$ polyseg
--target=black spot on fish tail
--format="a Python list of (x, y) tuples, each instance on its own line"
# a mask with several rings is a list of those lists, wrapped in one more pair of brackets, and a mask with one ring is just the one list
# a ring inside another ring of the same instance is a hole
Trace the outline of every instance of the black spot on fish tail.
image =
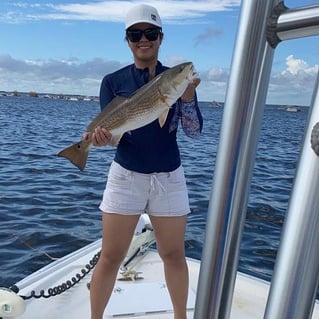
[(89, 148), (84, 146), (85, 141), (81, 141), (79, 142), (74, 144), (66, 148), (60, 152), (58, 154), (59, 157), (64, 157), (71, 161), (71, 163), (78, 167), (82, 172), (85, 168), (89, 152)]

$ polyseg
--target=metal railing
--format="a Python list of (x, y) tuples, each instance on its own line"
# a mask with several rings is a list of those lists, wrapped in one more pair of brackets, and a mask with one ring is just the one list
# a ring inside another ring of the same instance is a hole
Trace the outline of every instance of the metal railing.
[[(220, 138), (213, 180), (213, 189), (209, 205), (205, 240), (202, 256), (194, 319), (228, 319), (230, 314), (239, 258), (240, 244), (246, 215), (250, 185), (256, 152), (275, 48), (280, 41), (319, 34), (319, 4), (296, 9), (288, 9), (281, 0), (243, 0), (238, 30), (225, 102)], [(319, 85), (317, 80), (309, 113), (308, 124), (287, 213), (265, 313), (264, 319), (301, 319), (311, 318), (319, 276), (319, 158), (311, 147), (310, 140), (313, 126), (319, 121)]]

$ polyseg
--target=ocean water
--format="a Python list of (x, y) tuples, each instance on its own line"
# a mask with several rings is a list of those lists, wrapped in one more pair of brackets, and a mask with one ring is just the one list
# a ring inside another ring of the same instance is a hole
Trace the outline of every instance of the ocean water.
[[(14, 97), (0, 96), (0, 132), (2, 139), (0, 146), (0, 286), (8, 287), (34, 271), (58, 258), (99, 238), (101, 234), (101, 214), (98, 207), (105, 184), (108, 168), (114, 155), (114, 149), (108, 147), (92, 149), (85, 172), (81, 172), (66, 160), (55, 156), (61, 149), (79, 140), (87, 125), (99, 111), (99, 103), (91, 101), (70, 101), (55, 99), (34, 98), (26, 96)], [(239, 270), (269, 280), (273, 270), (276, 255), (305, 127), (307, 116), (307, 108), (302, 108), (301, 113), (285, 112), (281, 106), (269, 106), (265, 109), (250, 193), (248, 208), (240, 255)], [(210, 195), (223, 108), (215, 108), (206, 103), (201, 103), (201, 108), (204, 118), (204, 128), (202, 136), (196, 140), (185, 137), (181, 130), (178, 135), (183, 163), (187, 180), (192, 212), (189, 216), (186, 237), (187, 256), (200, 259), (204, 237), (206, 218)]]

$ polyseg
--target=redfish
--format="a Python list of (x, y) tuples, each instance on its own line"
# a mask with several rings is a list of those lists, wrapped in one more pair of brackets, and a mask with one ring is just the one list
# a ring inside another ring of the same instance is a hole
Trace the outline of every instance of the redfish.
[[(189, 84), (193, 81), (196, 76), (192, 62), (187, 62), (175, 66), (166, 70), (152, 79), (152, 80), (140, 88), (127, 98), (119, 96), (113, 99), (89, 125), (86, 132), (92, 133), (98, 126), (106, 128), (112, 135), (110, 145), (116, 146), (124, 133), (144, 126), (158, 119), (161, 127), (164, 125), (170, 108), (182, 95)], [(58, 153), (58, 156), (67, 158), (76, 166), (83, 171), (86, 165), (89, 152), (92, 146), (91, 135), (89, 133), (89, 139), (81, 141), (70, 146)]]

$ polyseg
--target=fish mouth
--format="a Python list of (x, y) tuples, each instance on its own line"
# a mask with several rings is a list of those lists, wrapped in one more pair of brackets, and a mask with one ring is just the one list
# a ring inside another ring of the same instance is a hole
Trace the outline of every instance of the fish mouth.
[(198, 78), (198, 73), (197, 73), (193, 64), (191, 64), (190, 67), (189, 72), (187, 78), (191, 83), (195, 78)]

